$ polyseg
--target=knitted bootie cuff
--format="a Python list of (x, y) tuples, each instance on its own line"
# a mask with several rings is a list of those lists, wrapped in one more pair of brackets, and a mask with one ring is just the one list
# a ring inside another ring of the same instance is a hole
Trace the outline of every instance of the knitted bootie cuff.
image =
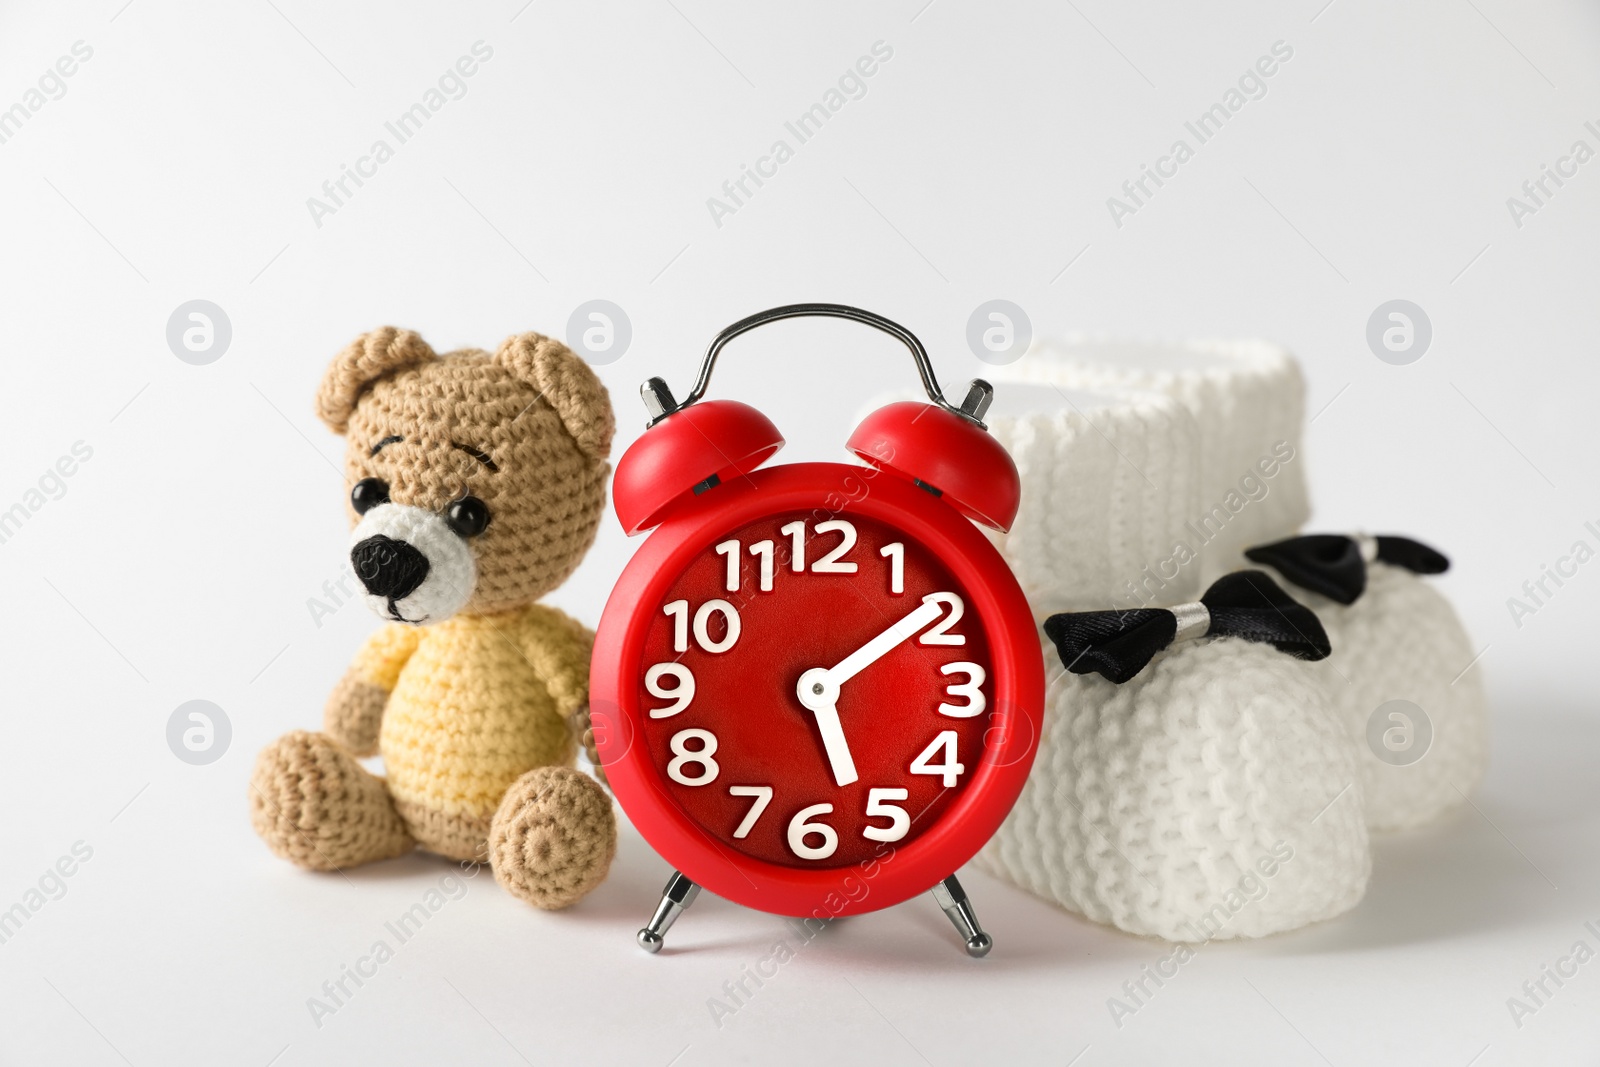
[(1122, 390), (1080, 390), (1033, 383), (1001, 383), (988, 417), (989, 428), (1011, 455), (1021, 476), (1022, 503), (1010, 533), (993, 536), (1040, 619), (1056, 612), (1093, 607), (1135, 607), (1193, 599), (1201, 586), (1197, 558), (1182, 551), (1186, 524), (1196, 515), (1199, 499), (1198, 438), (1195, 424), (1179, 403), (1163, 395)]
[(1178, 401), (1190, 421), (1198, 453), (1199, 495), (1187, 525), (1188, 545), (1201, 554), (1201, 582), (1207, 582), (1230, 569), (1243, 548), (1290, 534), (1310, 516), (1301, 444), (1305, 385), (1294, 357), (1280, 347), (1259, 340), (1162, 342), (1076, 338), (1060, 342), (1039, 342), (1021, 359), (991, 372), (1000, 381), (1031, 382), (1089, 391), (1132, 390), (1158, 393)]

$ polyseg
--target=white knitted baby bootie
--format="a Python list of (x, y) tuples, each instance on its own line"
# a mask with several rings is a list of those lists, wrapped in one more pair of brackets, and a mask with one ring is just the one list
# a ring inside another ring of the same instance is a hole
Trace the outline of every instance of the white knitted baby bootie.
[(1200, 569), (1193, 556), (1174, 554), (1199, 506), (1198, 437), (1195, 421), (1179, 403), (1160, 394), (1086, 391), (1036, 383), (1001, 383), (986, 418), (991, 431), (1014, 459), (1022, 485), (1020, 509), (1009, 532), (990, 534), (1016, 576), (1039, 620), (1059, 611), (1106, 606), (1134, 607), (1192, 599), (1200, 590)]
[(1324, 665), (1328, 690), (1348, 734), (1356, 743), (1365, 789), (1366, 822), (1373, 830), (1399, 830), (1423, 825), (1463, 802), (1485, 773), (1488, 756), (1488, 715), (1482, 680), (1468, 636), (1449, 602), (1418, 575), (1441, 573), (1449, 566), (1445, 556), (1410, 539), (1385, 536), (1306, 535), (1253, 548), (1245, 554), (1255, 563), (1273, 568), (1319, 616), (1329, 634), (1334, 653)]
[(1319, 671), (1300, 660), (1327, 654), (1326, 636), (1312, 613), (1296, 604), (1260, 572), (1241, 572), (1216, 582), (1199, 604), (1160, 609), (1055, 615), (1046, 626), (1068, 670), (1051, 684), (1041, 745), (1032, 774), (1007, 821), (978, 857), (980, 867), (1085, 917), (1132, 933), (1185, 942), (1267, 935), (1337, 915), (1359, 902), (1368, 881), (1370, 862), (1355, 755), (1335, 716)]
[(1017, 363), (993, 368), (992, 376), (998, 381), (1031, 382), (1097, 392), (1131, 390), (1168, 396), (1179, 403), (1191, 423), (1197, 450), (1199, 497), (1183, 521), (1182, 544), (1200, 556), (1200, 584), (1234, 569), (1243, 548), (1298, 531), (1310, 514), (1303, 460), (1300, 453), (1304, 406), (1304, 382), (1294, 357), (1279, 346), (1256, 340), (1161, 342), (1126, 342), (1095, 338), (1077, 338), (1061, 342), (1040, 341)]

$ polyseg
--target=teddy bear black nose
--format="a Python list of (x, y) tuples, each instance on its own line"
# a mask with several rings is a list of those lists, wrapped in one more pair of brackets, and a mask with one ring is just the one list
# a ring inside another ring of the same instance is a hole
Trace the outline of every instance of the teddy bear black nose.
[(359, 541), (351, 551), (351, 560), (356, 573), (370, 594), (388, 599), (391, 603), (406, 598), (424, 582), (429, 570), (429, 563), (423, 553), (407, 542), (394, 540), (382, 534)]

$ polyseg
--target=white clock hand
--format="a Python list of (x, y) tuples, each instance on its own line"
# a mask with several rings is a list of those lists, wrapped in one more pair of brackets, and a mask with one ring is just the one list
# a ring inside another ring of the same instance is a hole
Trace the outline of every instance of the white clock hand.
[(843, 659), (831, 669), (814, 668), (803, 673), (797, 684), (797, 697), (802, 705), (813, 712), (837, 785), (842, 786), (858, 781), (858, 775), (843, 732), (836, 705), (841, 683), (851, 678), (892, 649), (939, 618), (945, 610), (939, 601), (930, 596), (924, 598), (923, 604)]
[(824, 688), (818, 693), (817, 670), (812, 670), (801, 677), (797, 690), (801, 703), (813, 712), (836, 783), (842, 787), (858, 780), (858, 775), (842, 727), (835, 702), (837, 691)]
[(827, 672), (833, 685), (838, 686), (854, 676), (908, 638), (921, 631), (944, 613), (943, 605), (931, 594), (924, 598), (921, 606), (903, 617), (887, 629), (847, 656)]

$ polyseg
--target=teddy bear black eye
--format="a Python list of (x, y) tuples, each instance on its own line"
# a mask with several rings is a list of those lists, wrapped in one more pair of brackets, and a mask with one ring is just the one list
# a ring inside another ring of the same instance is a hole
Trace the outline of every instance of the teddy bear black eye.
[(351, 505), (358, 514), (363, 514), (377, 506), (388, 502), (390, 497), (388, 484), (380, 479), (371, 477), (362, 479), (355, 484), (351, 493)]
[(465, 538), (475, 537), (485, 530), (490, 520), (490, 512), (486, 505), (476, 497), (466, 496), (453, 502), (448, 508), (447, 521), (456, 533)]

